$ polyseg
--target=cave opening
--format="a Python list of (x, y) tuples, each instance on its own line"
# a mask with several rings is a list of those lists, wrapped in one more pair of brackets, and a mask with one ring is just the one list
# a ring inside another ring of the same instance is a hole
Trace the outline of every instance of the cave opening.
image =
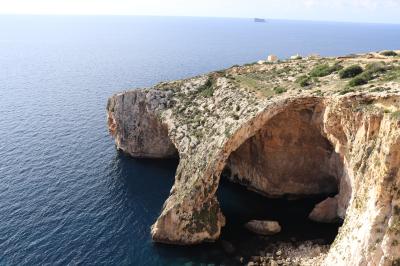
[[(342, 159), (322, 132), (321, 125), (321, 116), (315, 108), (308, 109), (284, 111), (271, 118), (265, 125), (230, 154), (223, 172), (217, 194), (221, 209), (226, 219), (226, 224), (221, 233), (221, 239), (229, 241), (239, 248), (245, 254), (247, 249), (249, 254), (261, 246), (279, 242), (289, 242), (299, 246), (302, 242), (310, 240), (323, 245), (329, 245), (333, 242), (342, 223), (342, 218), (338, 214), (338, 201), (341, 184), (344, 173)], [(277, 221), (281, 227), (281, 231), (273, 235), (265, 235), (253, 232), (245, 228), (245, 224), (251, 220), (270, 221)], [(323, 205), (311, 220), (310, 215), (318, 204)], [(334, 200), (335, 204), (325, 204), (321, 203)]]

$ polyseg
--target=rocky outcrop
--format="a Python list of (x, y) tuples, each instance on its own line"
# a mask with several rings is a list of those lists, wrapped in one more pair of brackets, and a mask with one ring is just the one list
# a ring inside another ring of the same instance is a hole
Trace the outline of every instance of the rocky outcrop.
[(257, 234), (264, 235), (274, 235), (280, 232), (281, 231), (281, 227), (278, 222), (274, 221), (265, 221), (255, 220), (251, 220), (245, 224), (246, 229)]
[(366, 68), (375, 61), (373, 57), (360, 56), (353, 58), (336, 60), (332, 58), (292, 60), (277, 63), (237, 67), (189, 79), (159, 84), (151, 89), (128, 91), (112, 96), (107, 104), (109, 130), (114, 137), (118, 148), (135, 157), (170, 157), (178, 153), (180, 161), (176, 173), (174, 185), (159, 217), (152, 227), (151, 233), (155, 241), (176, 244), (194, 244), (217, 239), (226, 221), (220, 209), (216, 194), (221, 174), (224, 168), (231, 179), (267, 196), (281, 197), (285, 195), (304, 196), (325, 193), (336, 193), (337, 204), (336, 215), (344, 219), (344, 223), (324, 262), (328, 265), (394, 265), (400, 261), (400, 175), (398, 170), (400, 163), (400, 87), (396, 74), (400, 66), (397, 60), (386, 59), (387, 70), (374, 74), (374, 80), (369, 84), (349, 88), (348, 81), (339, 79), (337, 72), (306, 82), (298, 82), (315, 67), (324, 64), (340, 64), (344, 67), (357, 63)]
[(110, 112), (108, 118), (109, 132), (115, 139), (116, 145), (120, 149), (134, 157), (143, 158), (164, 158), (177, 156), (178, 152), (168, 136), (168, 127), (157, 118), (156, 113), (157, 109), (166, 108), (170, 103), (166, 100), (167, 96), (164, 92), (154, 91), (146, 91), (136, 90), (115, 95), (108, 103), (107, 108)]

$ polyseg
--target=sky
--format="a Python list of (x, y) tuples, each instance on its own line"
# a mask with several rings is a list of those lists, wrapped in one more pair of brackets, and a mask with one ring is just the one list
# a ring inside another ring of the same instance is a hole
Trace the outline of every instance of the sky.
[(400, 23), (400, 0), (0, 0), (0, 14), (40, 14), (63, 15), (143, 15), (166, 16), (193, 16), (250, 18), (257, 17), (273, 19), (309, 20), (326, 21), (340, 21), (382, 23)]

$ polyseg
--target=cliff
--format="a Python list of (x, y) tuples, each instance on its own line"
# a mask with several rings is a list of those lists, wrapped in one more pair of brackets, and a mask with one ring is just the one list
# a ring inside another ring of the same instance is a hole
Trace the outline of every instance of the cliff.
[[(231, 180), (269, 197), (302, 196), (326, 193), (335, 193), (333, 209), (326, 209), (317, 206), (311, 217), (335, 216), (345, 220), (325, 260), (325, 265), (399, 265), (400, 261), (400, 108), (400, 58), (371, 53), (357, 56), (337, 58), (309, 58), (270, 63), (235, 66), (228, 69), (184, 80), (161, 83), (152, 88), (126, 91), (115, 95), (109, 99), (107, 107), (109, 131), (115, 139), (117, 148), (135, 157), (164, 157), (179, 156), (180, 161), (176, 172), (175, 183), (151, 232), (155, 241), (176, 244), (194, 244), (218, 239), (225, 219), (215, 195), (222, 172)], [(361, 67), (362, 74), (353, 70), (355, 65)]]

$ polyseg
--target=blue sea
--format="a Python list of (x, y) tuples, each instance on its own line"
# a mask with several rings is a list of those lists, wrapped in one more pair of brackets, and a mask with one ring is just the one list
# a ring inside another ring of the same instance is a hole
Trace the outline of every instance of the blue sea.
[[(284, 59), (296, 53), (304, 55), (315, 53), (330, 56), (387, 49), (399, 49), (400, 25), (333, 23), (270, 20), (265, 23), (254, 23), (252, 19), (104, 16), (0, 16), (0, 265), (179, 265), (218, 264), (230, 259), (215, 243), (187, 248), (153, 244), (150, 237), (150, 226), (157, 217), (173, 183), (174, 174), (178, 162), (173, 160), (144, 160), (130, 158), (117, 151), (107, 131), (105, 106), (109, 95), (127, 89), (151, 86), (161, 81), (179, 79), (262, 59), (273, 53)], [(227, 214), (249, 210), (249, 206), (255, 206), (250, 199), (261, 202), (256, 195), (244, 198), (238, 188), (226, 183), (219, 193), (219, 199), (226, 204)], [(234, 240), (240, 229), (232, 229), (225, 236)], [(258, 209), (262, 211), (268, 207), (258, 205)]]

